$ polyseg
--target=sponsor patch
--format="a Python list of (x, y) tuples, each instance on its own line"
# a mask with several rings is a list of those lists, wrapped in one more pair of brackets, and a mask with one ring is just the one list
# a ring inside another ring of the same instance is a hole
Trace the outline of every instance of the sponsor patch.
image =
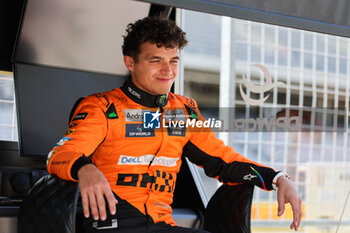
[(69, 129), (65, 132), (64, 136), (68, 136), (73, 134), (75, 131), (75, 129)]
[(180, 128), (182, 127), (177, 127), (175, 128), (167, 128), (168, 135), (171, 136), (178, 136), (185, 137), (186, 133), (186, 128), (184, 127)]
[(249, 175), (245, 175), (243, 178), (243, 180), (247, 180), (251, 181), (251, 179), (258, 177), (256, 175), (248, 174)]
[(64, 142), (71, 140), (71, 137), (63, 137), (56, 143), (55, 147), (62, 146), (66, 143)]
[(143, 128), (143, 124), (126, 124), (125, 126), (126, 128), (125, 133), (126, 131), (125, 137), (154, 137), (155, 135), (154, 129), (145, 129)]
[[(262, 184), (264, 190), (267, 190), (266, 187), (265, 183), (260, 173), (255, 169), (251, 166), (250, 167), (255, 173), (259, 178)], [(249, 173), (248, 175), (250, 175)]]
[(110, 119), (118, 119), (118, 115), (117, 115), (115, 107), (113, 103), (112, 103), (106, 112), (107, 118)]
[(154, 175), (153, 176), (147, 173), (139, 174), (124, 174), (120, 173), (118, 174), (117, 185), (136, 187), (147, 188), (151, 189), (155, 191), (163, 192), (167, 192), (171, 193), (174, 189), (175, 181), (176, 176), (175, 176), (171, 173), (170, 173), (164, 171), (156, 170)]
[(128, 87), (128, 91), (133, 95), (139, 99), (141, 99), (141, 95), (130, 87)]
[(75, 115), (73, 119), (72, 120), (72, 121), (79, 120), (84, 120), (88, 114), (89, 113), (80, 113), (76, 115)]
[(69, 164), (70, 162), (70, 160), (65, 160), (61, 161), (54, 161), (53, 160), (52, 165), (60, 165)]
[(126, 109), (124, 110), (125, 120), (127, 122), (142, 122), (143, 120), (143, 111), (140, 109)]
[(179, 159), (180, 158), (171, 158), (162, 156), (158, 157), (153, 157), (156, 155), (148, 154), (147, 155), (137, 156), (139, 157), (123, 155), (120, 156), (118, 161), (118, 165), (149, 165), (152, 160), (153, 160), (152, 165), (153, 166), (159, 165), (158, 166), (172, 167), (176, 166)]

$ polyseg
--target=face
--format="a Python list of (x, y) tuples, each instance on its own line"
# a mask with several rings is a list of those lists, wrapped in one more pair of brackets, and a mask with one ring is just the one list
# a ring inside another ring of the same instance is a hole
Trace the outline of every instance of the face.
[(132, 80), (135, 85), (139, 88), (149, 93), (154, 95), (167, 94), (176, 78), (178, 72), (179, 58), (179, 48), (168, 48), (162, 47), (158, 48), (156, 45), (149, 42), (146, 42), (141, 45), (141, 52), (139, 55), (138, 60), (136, 63), (133, 58), (129, 56), (124, 56), (124, 62), (126, 66), (131, 73)]

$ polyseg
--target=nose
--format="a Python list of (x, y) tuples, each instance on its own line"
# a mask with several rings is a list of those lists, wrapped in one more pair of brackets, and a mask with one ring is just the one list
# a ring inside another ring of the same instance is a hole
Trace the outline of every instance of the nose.
[(161, 71), (163, 74), (170, 74), (172, 73), (171, 64), (168, 62), (163, 62), (162, 66)]

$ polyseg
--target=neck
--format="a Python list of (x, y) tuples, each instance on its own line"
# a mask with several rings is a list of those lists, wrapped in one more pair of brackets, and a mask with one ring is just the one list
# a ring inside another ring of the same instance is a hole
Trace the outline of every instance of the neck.
[(131, 78), (129, 77), (124, 83), (121, 89), (127, 96), (135, 102), (144, 106), (149, 107), (164, 107), (167, 103), (168, 99), (168, 95), (167, 94), (161, 95), (153, 95), (139, 88), (133, 83)]

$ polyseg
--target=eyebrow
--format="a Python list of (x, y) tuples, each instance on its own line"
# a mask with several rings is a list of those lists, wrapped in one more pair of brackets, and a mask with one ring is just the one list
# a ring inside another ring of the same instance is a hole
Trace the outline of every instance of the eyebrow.
[[(148, 60), (157, 59), (164, 59), (162, 57), (156, 56), (149, 56), (151, 57), (147, 57)], [(174, 60), (180, 60), (180, 57), (178, 56), (176, 56), (170, 59), (172, 60), (176, 59)]]

